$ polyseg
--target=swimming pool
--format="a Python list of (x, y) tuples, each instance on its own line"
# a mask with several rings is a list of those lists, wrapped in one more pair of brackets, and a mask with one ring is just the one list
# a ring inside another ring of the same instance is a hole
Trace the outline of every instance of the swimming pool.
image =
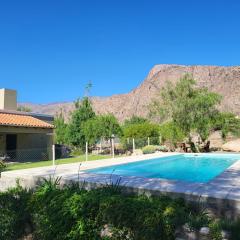
[(196, 182), (205, 183), (211, 180), (220, 174), (238, 160), (240, 160), (240, 154), (180, 154), (172, 156), (162, 157), (146, 160), (145, 160), (124, 164), (98, 168), (94, 169), (87, 170), (85, 171), (89, 173), (106, 174), (114, 174), (122, 176), (135, 176), (149, 178), (159, 178), (173, 180), (178, 180), (192, 182)]

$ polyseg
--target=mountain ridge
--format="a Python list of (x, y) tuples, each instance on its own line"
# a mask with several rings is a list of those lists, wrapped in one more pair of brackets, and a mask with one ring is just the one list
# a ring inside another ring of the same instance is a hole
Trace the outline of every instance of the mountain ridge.
[[(122, 94), (117, 94), (107, 97), (91, 97), (94, 109), (98, 114), (113, 113), (121, 122), (133, 115), (136, 115), (146, 117), (148, 113), (148, 106), (152, 99), (156, 97), (157, 94), (165, 84), (168, 81), (175, 83), (186, 73), (192, 74), (197, 83), (197, 87), (206, 87), (211, 91), (217, 92), (224, 97), (220, 106), (220, 110), (231, 111), (240, 116), (240, 66), (223, 66), (201, 65), (189, 65), (167, 64), (157, 64), (150, 70), (147, 76), (141, 84), (128, 93)], [(20, 104), (31, 108), (35, 112), (50, 114), (54, 115), (62, 109), (64, 115), (67, 119), (70, 113), (74, 108), (73, 102), (55, 102), (57, 103), (42, 104), (20, 103)]]

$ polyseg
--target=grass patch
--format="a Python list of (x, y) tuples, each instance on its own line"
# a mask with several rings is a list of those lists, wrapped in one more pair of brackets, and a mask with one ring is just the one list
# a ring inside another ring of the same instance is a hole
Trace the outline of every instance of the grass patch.
[[(6, 171), (17, 170), (33, 168), (49, 166), (53, 165), (52, 164), (52, 160), (47, 160), (49, 161), (30, 162), (22, 163), (18, 163), (8, 164), (5, 170)], [(81, 155), (81, 156), (70, 158), (63, 159), (59, 159), (55, 161), (56, 165), (81, 162), (85, 161), (85, 155)], [(112, 157), (109, 155), (89, 155), (88, 158), (89, 161), (105, 159), (108, 159)]]

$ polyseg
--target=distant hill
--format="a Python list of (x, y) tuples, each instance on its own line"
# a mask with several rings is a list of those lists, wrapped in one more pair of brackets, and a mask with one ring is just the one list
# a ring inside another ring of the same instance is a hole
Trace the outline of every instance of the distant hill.
[[(93, 106), (96, 112), (100, 114), (107, 113), (112, 113), (121, 121), (134, 115), (143, 116), (147, 116), (148, 112), (148, 105), (151, 101), (161, 89), (163, 87), (167, 80), (174, 82), (178, 81), (180, 77), (187, 73), (191, 73), (197, 81), (198, 86), (202, 86), (206, 87), (210, 90), (219, 93), (224, 97), (221, 105), (221, 109), (227, 111), (231, 111), (240, 116), (240, 66), (227, 67), (215, 66), (200, 66), (170, 65), (162, 64), (160, 65), (155, 65), (151, 70), (145, 80), (136, 88), (130, 92), (125, 94), (121, 94), (103, 98), (101, 97), (93, 97), (92, 100)], [(22, 103), (20, 104), (31, 108), (35, 112), (50, 114), (55, 114), (62, 109), (67, 119), (74, 106), (73, 102), (57, 102), (59, 103), (40, 104)]]

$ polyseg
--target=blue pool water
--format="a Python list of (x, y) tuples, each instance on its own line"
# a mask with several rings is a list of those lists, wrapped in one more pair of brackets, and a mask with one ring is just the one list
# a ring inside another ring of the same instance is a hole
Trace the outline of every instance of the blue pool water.
[(101, 174), (114, 174), (124, 176), (136, 176), (148, 178), (162, 178), (172, 180), (179, 180), (191, 182), (207, 182), (211, 180), (220, 174), (235, 162), (240, 159), (240, 154), (179, 154), (179, 155), (164, 157), (124, 164), (111, 166), (88, 170), (86, 172)]

